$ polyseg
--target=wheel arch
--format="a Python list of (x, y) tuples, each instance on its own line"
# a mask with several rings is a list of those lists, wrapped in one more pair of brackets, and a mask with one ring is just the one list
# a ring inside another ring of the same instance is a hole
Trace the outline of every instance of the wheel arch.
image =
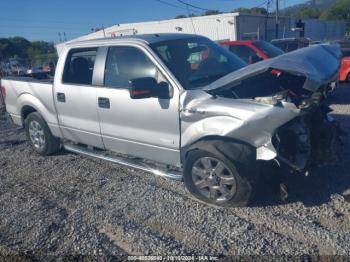
[(22, 124), (23, 126), (25, 121), (25, 120), (28, 116), (30, 114), (34, 112), (38, 112), (33, 106), (29, 105), (24, 105), (21, 109), (20, 116), (21, 114)]
[(209, 135), (211, 136), (206, 136), (199, 139), (195, 141), (189, 145), (183, 147), (180, 152), (181, 154), (181, 160), (183, 165), (185, 164), (187, 156), (191, 151), (196, 150), (202, 150), (211, 152), (215, 152), (228, 158), (233, 161), (238, 161), (242, 160), (243, 155), (249, 155), (249, 159), (256, 162), (256, 148), (248, 143), (244, 141), (234, 138), (216, 135)]
[[(41, 155), (46, 156), (59, 151), (61, 145), (60, 143), (60, 139), (54, 136), (53, 135), (46, 121), (41, 114), (32, 107), (28, 106), (23, 108), (23, 114), (27, 114), (27, 117), (25, 119), (25, 130), (27, 138), (34, 150)], [(33, 124), (34, 122), (36, 122), (35, 125)], [(31, 131), (32, 127), (34, 129)]]
[(57, 124), (57, 121), (56, 114), (44, 105), (44, 103), (34, 96), (28, 93), (27, 93), (20, 95), (17, 100), (17, 113), (18, 111), (21, 117), (22, 125), (24, 125), (25, 118), (31, 113), (34, 112), (38, 112), (43, 118), (47, 124), (54, 123), (52, 124)]
[[(234, 196), (235, 202), (230, 203), (230, 202), (225, 203), (221, 206), (246, 206), (252, 198), (252, 192), (259, 182), (259, 165), (257, 160), (256, 162), (256, 148), (245, 142), (233, 138), (213, 135), (215, 136), (206, 136), (196, 141), (187, 147), (181, 150), (184, 166), (184, 178), (185, 184), (189, 191), (202, 201), (214, 204), (205, 200), (193, 187), (193, 183), (191, 177), (192, 166), (198, 157), (198, 155), (206, 156), (207, 154), (201, 154), (200, 151), (208, 152), (209, 157), (211, 156), (225, 162), (231, 162), (232, 166), (237, 172), (236, 180), (241, 182), (237, 192)], [(188, 157), (188, 164), (186, 164), (186, 157)]]

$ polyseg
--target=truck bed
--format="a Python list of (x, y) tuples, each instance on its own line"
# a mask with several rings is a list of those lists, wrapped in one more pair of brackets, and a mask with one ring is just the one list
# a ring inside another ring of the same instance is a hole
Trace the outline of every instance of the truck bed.
[(50, 75), (46, 73), (33, 73), (35, 74), (30, 74), (22, 76), (10, 76), (2, 78), (4, 80), (11, 80), (28, 82), (32, 82), (49, 83), (53, 83), (53, 76)]
[(15, 124), (19, 125), (23, 125), (23, 118), (24, 110), (29, 110), (34, 109), (38, 111), (43, 112), (43, 116), (49, 125), (57, 125), (57, 119), (53, 97), (53, 77), (22, 76), (16, 77), (8, 77), (1, 79), (1, 86), (5, 88), (6, 92), (5, 102), (6, 110), (9, 113)]

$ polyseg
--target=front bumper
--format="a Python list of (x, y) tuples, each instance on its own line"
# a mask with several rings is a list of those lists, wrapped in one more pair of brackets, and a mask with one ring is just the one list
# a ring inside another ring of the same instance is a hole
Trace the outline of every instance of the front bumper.
[(335, 163), (339, 160), (338, 153), (338, 145), (340, 142), (341, 133), (339, 123), (328, 115), (328, 109), (320, 107), (316, 109), (312, 112), (308, 112), (296, 118), (279, 128), (276, 132), (272, 140), (272, 144), (276, 150), (276, 159), (280, 162), (294, 171), (302, 173), (306, 172), (312, 167)]

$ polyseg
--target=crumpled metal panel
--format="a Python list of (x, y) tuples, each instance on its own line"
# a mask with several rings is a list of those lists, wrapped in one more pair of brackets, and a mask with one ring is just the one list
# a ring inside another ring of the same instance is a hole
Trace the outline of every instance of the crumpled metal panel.
[(317, 91), (322, 85), (328, 85), (337, 76), (340, 64), (340, 51), (338, 46), (326, 45), (320, 45), (302, 49), (268, 60), (253, 64), (225, 76), (211, 84), (198, 90), (187, 90), (182, 93), (180, 98), (181, 114), (181, 143), (182, 147), (188, 146), (204, 137), (215, 136), (230, 137), (247, 143), (257, 148), (257, 159), (266, 160), (272, 160), (278, 155), (271, 141), (276, 129), (293, 119), (299, 116), (301, 111), (292, 103), (287, 102), (271, 103), (274, 99), (265, 98), (257, 99), (233, 99), (210, 95), (206, 91), (213, 90), (231, 83), (238, 82), (262, 73), (272, 69), (277, 69), (288, 72), (295, 75), (302, 75), (306, 77), (303, 88), (313, 92)]
[(214, 97), (201, 90), (187, 90), (182, 94), (180, 99), (181, 107), (181, 128), (182, 134), (181, 141), (182, 147), (188, 146), (204, 137), (215, 136), (230, 137), (247, 143), (259, 149), (258, 159), (262, 159), (266, 160), (273, 159), (277, 154), (271, 146), (271, 140), (276, 128), (284, 124), (299, 115), (299, 110), (293, 105), (289, 104), (285, 106), (275, 106), (256, 102), (252, 100), (244, 99), (234, 99), (218, 97)]
[(303, 87), (308, 90), (314, 92), (321, 86), (330, 82), (337, 76), (340, 66), (341, 51), (338, 45), (316, 45), (309, 47), (300, 49), (271, 59), (262, 61), (248, 66), (233, 72), (204, 87), (203, 90), (213, 90), (231, 83), (237, 82), (262, 73), (270, 69), (277, 69), (298, 75), (302, 75), (306, 77), (306, 80)]

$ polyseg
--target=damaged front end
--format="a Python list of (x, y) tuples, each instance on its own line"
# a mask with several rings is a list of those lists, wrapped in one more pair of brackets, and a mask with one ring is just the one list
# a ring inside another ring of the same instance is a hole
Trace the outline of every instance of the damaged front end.
[(278, 128), (273, 136), (272, 143), (277, 153), (276, 159), (282, 164), (292, 169), (294, 172), (305, 173), (312, 167), (335, 163), (339, 160), (338, 153), (338, 146), (342, 140), (340, 138), (342, 134), (338, 121), (337, 122), (328, 115), (330, 108), (324, 105), (303, 109), (298, 117)]
[[(215, 97), (226, 98), (272, 106), (274, 108), (296, 112), (295, 116), (285, 121), (279, 121), (281, 126), (275, 126), (274, 115), (277, 111), (270, 111), (270, 118), (264, 117), (265, 122), (269, 119), (271, 124), (274, 128), (268, 129), (268, 123), (260, 122), (261, 130), (254, 130), (258, 133), (261, 132), (262, 136), (266, 136), (267, 130), (274, 130), (271, 134), (271, 139), (259, 145), (253, 143), (257, 140), (246, 140), (257, 148), (257, 160), (276, 160), (282, 165), (296, 172), (305, 173), (312, 167), (338, 162), (337, 148), (341, 140), (342, 132), (338, 123), (329, 114), (331, 110), (326, 103), (327, 94), (336, 86), (340, 60), (339, 50), (333, 46), (318, 46), (294, 52), (266, 61), (249, 66), (224, 77), (204, 88), (205, 91)], [(249, 135), (252, 131), (247, 128), (256, 128), (251, 119), (244, 119), (249, 124), (243, 125), (245, 129), (241, 127), (231, 132), (232, 136), (242, 134), (241, 129)]]

